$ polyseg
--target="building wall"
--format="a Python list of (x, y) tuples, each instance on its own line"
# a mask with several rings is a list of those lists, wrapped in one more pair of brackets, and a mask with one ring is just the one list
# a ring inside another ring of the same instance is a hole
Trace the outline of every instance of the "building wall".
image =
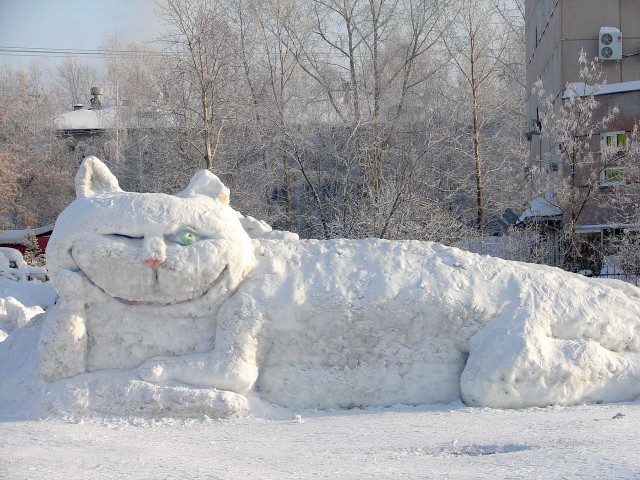
[[(601, 27), (618, 27), (623, 33), (623, 54), (631, 54), (640, 52), (640, 1), (636, 0), (527, 0), (525, 14), (526, 27), (527, 75), (527, 85), (529, 90), (535, 81), (540, 77), (549, 92), (558, 93), (566, 83), (578, 80), (578, 55), (583, 48), (589, 58), (598, 57), (598, 35)], [(640, 57), (629, 57), (619, 61), (603, 61), (603, 70), (608, 83), (615, 83), (640, 79)]]
[[(610, 131), (624, 130), (628, 132), (632, 130), (635, 123), (640, 121), (640, 91), (627, 92), (614, 94), (595, 96), (599, 103), (599, 113), (602, 115), (611, 108), (616, 107), (619, 109), (619, 113), (612, 123), (606, 128)], [(635, 80), (640, 80), (640, 75)]]
[[(623, 39), (623, 54), (640, 52), (640, 2), (636, 0), (562, 0), (562, 52), (564, 57), (562, 76), (565, 82), (576, 81), (578, 77), (578, 68), (577, 59), (582, 47), (587, 54), (587, 58), (593, 58), (598, 56), (598, 35), (601, 27), (617, 27), (622, 31)], [(619, 61), (608, 61), (602, 62), (604, 72), (607, 83), (616, 83), (640, 79), (640, 57), (629, 57)]]
[[(538, 98), (532, 94), (532, 89), (535, 82), (540, 79), (546, 92), (558, 95), (561, 91), (564, 84), (562, 73), (562, 39), (561, 35), (562, 27), (562, 10), (560, 0), (528, 0), (526, 4), (525, 17), (527, 64), (527, 107), (530, 131), (535, 131), (535, 121), (539, 118), (538, 111)], [(549, 175), (556, 175), (550, 167), (550, 159), (544, 157), (552, 150), (549, 140), (534, 134), (530, 143), (529, 167), (539, 169)], [(532, 182), (532, 189), (536, 188)], [(532, 191), (532, 195), (539, 193)]]
[[(556, 97), (556, 107), (560, 105), (562, 93), (567, 83), (579, 81), (578, 55), (583, 48), (590, 59), (598, 56), (598, 35), (601, 27), (617, 27), (623, 32), (623, 55), (640, 53), (640, 0), (526, 0), (525, 11), (527, 66), (527, 109), (530, 121), (536, 119), (537, 98), (530, 92), (538, 77), (542, 80), (546, 92)], [(608, 127), (608, 131), (623, 130), (629, 132), (640, 119), (640, 92), (627, 92), (611, 95), (598, 96), (602, 113), (612, 106), (618, 106), (620, 113), (616, 120)], [(550, 167), (557, 155), (549, 142), (540, 136), (534, 134), (530, 143), (530, 167), (540, 167), (542, 177), (531, 183), (533, 191), (542, 183), (553, 183), (569, 173), (561, 168), (555, 171)], [(640, 80), (640, 56), (631, 56), (618, 61), (602, 61), (604, 76), (608, 84)], [(603, 222), (608, 214), (594, 205), (586, 215), (593, 222)], [(592, 148), (597, 152), (600, 146), (599, 134), (592, 139)], [(540, 192), (532, 191), (532, 196)]]
[[(561, 41), (561, 11), (558, 0), (538, 0), (527, 2), (526, 19), (526, 46), (528, 66), (527, 71), (527, 85), (529, 89), (539, 77), (546, 83), (545, 87), (559, 86), (561, 80), (558, 68), (560, 64), (559, 48)], [(554, 73), (554, 78), (549, 77)]]

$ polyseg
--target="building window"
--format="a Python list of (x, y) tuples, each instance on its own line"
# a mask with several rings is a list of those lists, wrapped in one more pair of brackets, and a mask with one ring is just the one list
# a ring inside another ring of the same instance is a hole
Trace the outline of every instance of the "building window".
[(606, 167), (601, 171), (600, 180), (600, 187), (612, 186), (616, 186), (625, 185), (624, 174), (624, 167), (618, 167)]
[(625, 229), (613, 227), (611, 228), (604, 228), (602, 231), (602, 245), (609, 245), (622, 238)]
[(626, 133), (623, 131), (618, 131), (614, 132), (605, 132), (601, 134), (601, 151), (604, 151), (606, 149), (613, 149), (617, 151), (623, 151), (626, 147), (627, 142), (626, 137)]

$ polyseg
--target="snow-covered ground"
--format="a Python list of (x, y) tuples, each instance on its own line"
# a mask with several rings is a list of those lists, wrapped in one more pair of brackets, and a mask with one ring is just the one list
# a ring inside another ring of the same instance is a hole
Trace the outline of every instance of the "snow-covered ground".
[(466, 407), (459, 404), (320, 412), (260, 408), (257, 414), (243, 414), (222, 420), (55, 419), (0, 423), (0, 478), (19, 479), (245, 479), (323, 478), (342, 479), (384, 478), (477, 479), (575, 479), (579, 478), (632, 479), (640, 477), (640, 451), (637, 426), (640, 420), (640, 403), (504, 410)]

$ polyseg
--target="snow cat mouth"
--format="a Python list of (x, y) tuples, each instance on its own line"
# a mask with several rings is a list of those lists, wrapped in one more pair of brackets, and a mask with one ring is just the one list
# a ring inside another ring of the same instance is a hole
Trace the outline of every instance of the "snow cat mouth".
[[(141, 301), (131, 300), (116, 296), (110, 294), (92, 280), (83, 270), (78, 267), (77, 272), (82, 274), (90, 284), (99, 290), (107, 296), (127, 306), (147, 306), (168, 307), (187, 303), (198, 300), (206, 296), (215, 285), (219, 283), (227, 272), (228, 268), (228, 263), (216, 277), (213, 281), (208, 284), (203, 288), (198, 291), (201, 293), (195, 292), (194, 296), (185, 299), (172, 302), (146, 301)], [(157, 270), (154, 277), (154, 285), (157, 289)]]

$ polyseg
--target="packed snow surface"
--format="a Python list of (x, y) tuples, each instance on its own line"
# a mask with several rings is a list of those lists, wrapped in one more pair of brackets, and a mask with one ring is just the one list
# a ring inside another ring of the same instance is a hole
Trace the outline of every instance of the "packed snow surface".
[(305, 241), (271, 232), (254, 219), (242, 217), (229, 206), (229, 191), (211, 172), (198, 172), (186, 189), (175, 196), (122, 192), (116, 179), (97, 158), (85, 159), (75, 180), (78, 199), (60, 215), (47, 250), (48, 266), (59, 295), (56, 305), (13, 331), (0, 346), (0, 413), (15, 419), (51, 413), (154, 416), (224, 416), (251, 408), (251, 397), (289, 408), (318, 409), (447, 403), (461, 400), (470, 405), (510, 408), (633, 400), (640, 394), (640, 289), (621, 282), (590, 279), (551, 268), (505, 261), (427, 242), (368, 240)]
[(143, 479), (147, 480), (262, 479), (474, 479), (546, 479), (637, 479), (640, 467), (637, 426), (640, 421), (640, 404), (616, 404), (503, 410), (466, 407), (458, 402), (452, 405), (356, 409), (336, 411), (314, 411), (266, 408), (255, 414), (238, 414), (226, 419), (169, 419), (75, 418), (0, 423), (0, 477), (15, 480), (63, 480), (74, 479), (115, 480)]

